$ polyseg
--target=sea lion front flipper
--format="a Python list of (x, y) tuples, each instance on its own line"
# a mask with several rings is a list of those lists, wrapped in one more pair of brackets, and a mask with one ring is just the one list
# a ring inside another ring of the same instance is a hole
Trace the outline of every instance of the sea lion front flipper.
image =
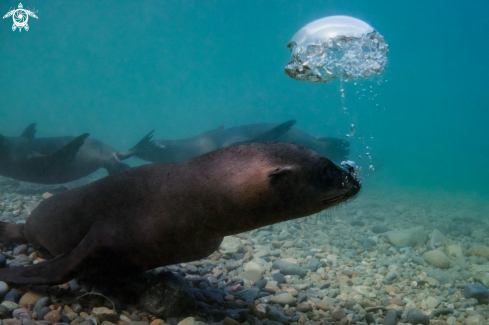
[(65, 145), (51, 154), (42, 156), (35, 156), (28, 158), (28, 164), (37, 168), (35, 169), (42, 169), (57, 163), (58, 164), (70, 163), (75, 157), (80, 147), (83, 145), (84, 141), (90, 134), (86, 133), (75, 138)]
[(31, 123), (31, 124), (27, 126), (21, 134), (20, 137), (28, 138), (30, 139), (34, 139), (36, 131), (36, 123)]
[(226, 144), (226, 146), (242, 144), (251, 143), (264, 142), (268, 142), (273, 141), (283, 135), (290, 130), (292, 126), (296, 123), (296, 120), (290, 120), (279, 125), (251, 139), (242, 141), (237, 141), (233, 143)]

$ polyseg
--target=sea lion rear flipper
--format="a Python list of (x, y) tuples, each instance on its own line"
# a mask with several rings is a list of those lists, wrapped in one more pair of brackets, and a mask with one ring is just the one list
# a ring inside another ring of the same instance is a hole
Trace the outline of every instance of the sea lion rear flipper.
[(36, 129), (36, 123), (31, 123), (33, 124), (28, 125), (25, 129), (21, 134), (20, 137), (22, 137), (32, 139), (35, 137)]
[(57, 284), (64, 283), (70, 280), (76, 275), (76, 271), (83, 267), (83, 263), (93, 255), (97, 253), (105, 239), (97, 236), (97, 232), (91, 229), (79, 244), (70, 251), (47, 261), (30, 266), (22, 267), (17, 267), (0, 269), (0, 281), (15, 284)]
[(264, 142), (268, 142), (276, 140), (278, 138), (283, 135), (290, 130), (290, 129), (296, 122), (296, 120), (290, 120), (279, 125), (249, 140), (239, 141), (232, 143), (226, 145), (226, 146), (250, 143)]
[(83, 145), (84, 141), (90, 134), (86, 133), (75, 138), (65, 145), (51, 154), (43, 156), (35, 156), (28, 158), (28, 163), (34, 166), (38, 166), (39, 168), (43, 168), (51, 165), (54, 163), (70, 163), (75, 157), (80, 147)]
[(116, 152), (116, 155), (119, 160), (124, 160), (136, 155), (146, 152), (155, 150), (159, 149), (154, 145), (155, 141), (151, 139), (153, 135), (154, 131), (154, 130), (150, 132), (138, 142), (135, 146), (130, 149), (126, 151), (120, 151)]

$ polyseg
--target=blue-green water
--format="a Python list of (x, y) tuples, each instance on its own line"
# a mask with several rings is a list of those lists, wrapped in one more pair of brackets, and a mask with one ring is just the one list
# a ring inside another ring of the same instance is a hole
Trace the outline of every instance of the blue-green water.
[[(489, 193), (489, 174), (485, 165), (489, 158), (487, 128), (489, 101), (486, 92), (489, 65), (486, 60), (489, 47), (487, 40), (489, 2), (481, 0), (467, 2), (451, 1), (97, 1), (29, 1), (22, 5), (38, 10), (38, 19), (29, 18), (30, 31), (12, 32), (12, 18), (0, 20), (0, 133), (9, 136), (18, 135), (31, 121), (38, 124), (38, 136), (76, 135), (86, 132), (120, 150), (127, 149), (153, 128), (156, 138), (176, 138), (188, 137), (221, 125), (234, 126), (248, 123), (275, 122), (298, 119), (297, 127), (316, 135), (346, 137), (352, 123), (356, 125), (355, 136), (365, 136), (365, 140), (351, 139), (352, 159), (363, 156), (361, 164), (365, 165), (365, 152), (372, 154), (375, 172), (365, 180), (365, 190), (384, 189), (420, 194), (443, 193), (484, 205)], [(309, 22), (329, 15), (349, 15), (368, 22), (385, 37), (390, 49), (387, 70), (372, 80), (343, 83), (337, 80), (327, 84), (315, 84), (296, 81), (286, 75), (283, 68), (291, 58), (286, 45), (297, 30)], [(0, 7), (2, 16), (19, 1), (2, 1)], [(131, 159), (130, 165), (141, 164), (141, 160)], [(371, 91), (376, 100), (367, 100)], [(341, 98), (341, 88), (345, 89), (345, 98)]]

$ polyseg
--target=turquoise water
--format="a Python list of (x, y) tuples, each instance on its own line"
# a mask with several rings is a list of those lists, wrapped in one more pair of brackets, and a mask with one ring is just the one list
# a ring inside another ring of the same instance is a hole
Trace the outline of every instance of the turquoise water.
[[(365, 190), (380, 190), (386, 193), (405, 192), (417, 197), (430, 197), (435, 201), (448, 197), (475, 202), (475, 208), (485, 206), (489, 193), (489, 174), (485, 167), (489, 154), (487, 128), (489, 101), (486, 92), (489, 65), (486, 60), (489, 47), (487, 40), (489, 2), (481, 0), (467, 2), (449, 1), (119, 1), (43, 1), (23, 1), (24, 8), (36, 8), (39, 19), (29, 18), (30, 31), (12, 32), (12, 18), (0, 20), (0, 133), (9, 136), (18, 135), (30, 122), (37, 122), (38, 136), (78, 135), (86, 132), (120, 150), (127, 149), (153, 128), (156, 138), (176, 139), (191, 136), (222, 125), (229, 127), (248, 123), (271, 122), (278, 123), (291, 119), (298, 119), (297, 127), (315, 135), (344, 137), (350, 130), (350, 124), (355, 124), (355, 139), (351, 140), (351, 158), (366, 168), (366, 151), (372, 155), (376, 170), (364, 180)], [(286, 45), (297, 30), (309, 22), (329, 15), (349, 15), (366, 21), (384, 36), (390, 48), (388, 66), (383, 74), (371, 80), (343, 83), (337, 80), (327, 84), (315, 84), (296, 81), (285, 75), (284, 68), (291, 57)], [(2, 1), (0, 5), (2, 16), (19, 1)], [(135, 166), (143, 161), (132, 158), (129, 163)], [(371, 91), (376, 100), (367, 100)], [(345, 89), (345, 98), (341, 97), (340, 89)]]

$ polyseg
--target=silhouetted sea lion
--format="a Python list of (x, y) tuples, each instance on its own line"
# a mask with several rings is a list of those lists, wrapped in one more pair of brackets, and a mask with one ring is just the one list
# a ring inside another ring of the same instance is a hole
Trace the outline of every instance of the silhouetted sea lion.
[(217, 149), (233, 145), (248, 143), (278, 141), (299, 144), (308, 147), (323, 156), (334, 161), (339, 162), (346, 160), (349, 152), (349, 142), (341, 139), (327, 137), (319, 138), (313, 136), (299, 129), (291, 127), (296, 123), (295, 119), (281, 124), (276, 124), (266, 123), (245, 125), (226, 129), (222, 127), (206, 132), (190, 138), (177, 140), (154, 140), (155, 149), (136, 154), (136, 156), (146, 161), (163, 163), (164, 162), (176, 162), (186, 160), (209, 152)]
[(105, 168), (110, 175), (130, 167), (120, 161), (132, 156), (139, 150), (143, 150), (148, 142), (152, 132), (150, 133), (134, 147), (128, 151), (118, 152), (110, 146), (96, 139), (88, 138), (89, 134), (83, 134), (77, 137), (69, 136), (42, 138), (35, 138), (35, 123), (28, 126), (19, 137), (5, 137), (0, 134), (0, 175), (23, 181), (45, 184), (55, 184), (64, 183), (84, 177), (101, 168)]
[(338, 167), (329, 160), (302, 146), (286, 143), (255, 143), (224, 148), (184, 162), (169, 164), (153, 164), (136, 167), (54, 196), (44, 201), (33, 211), (25, 225), (0, 222), (0, 237), (2, 241), (25, 242), (46, 248), (55, 258), (32, 266), (4, 269), (0, 269), (0, 281), (22, 284), (50, 284), (66, 282), (76, 276), (89, 278), (108, 277), (112, 278), (136, 274), (152, 268), (204, 258), (216, 250), (225, 236), (288, 220), (310, 215), (351, 199), (361, 188), (354, 175)]

